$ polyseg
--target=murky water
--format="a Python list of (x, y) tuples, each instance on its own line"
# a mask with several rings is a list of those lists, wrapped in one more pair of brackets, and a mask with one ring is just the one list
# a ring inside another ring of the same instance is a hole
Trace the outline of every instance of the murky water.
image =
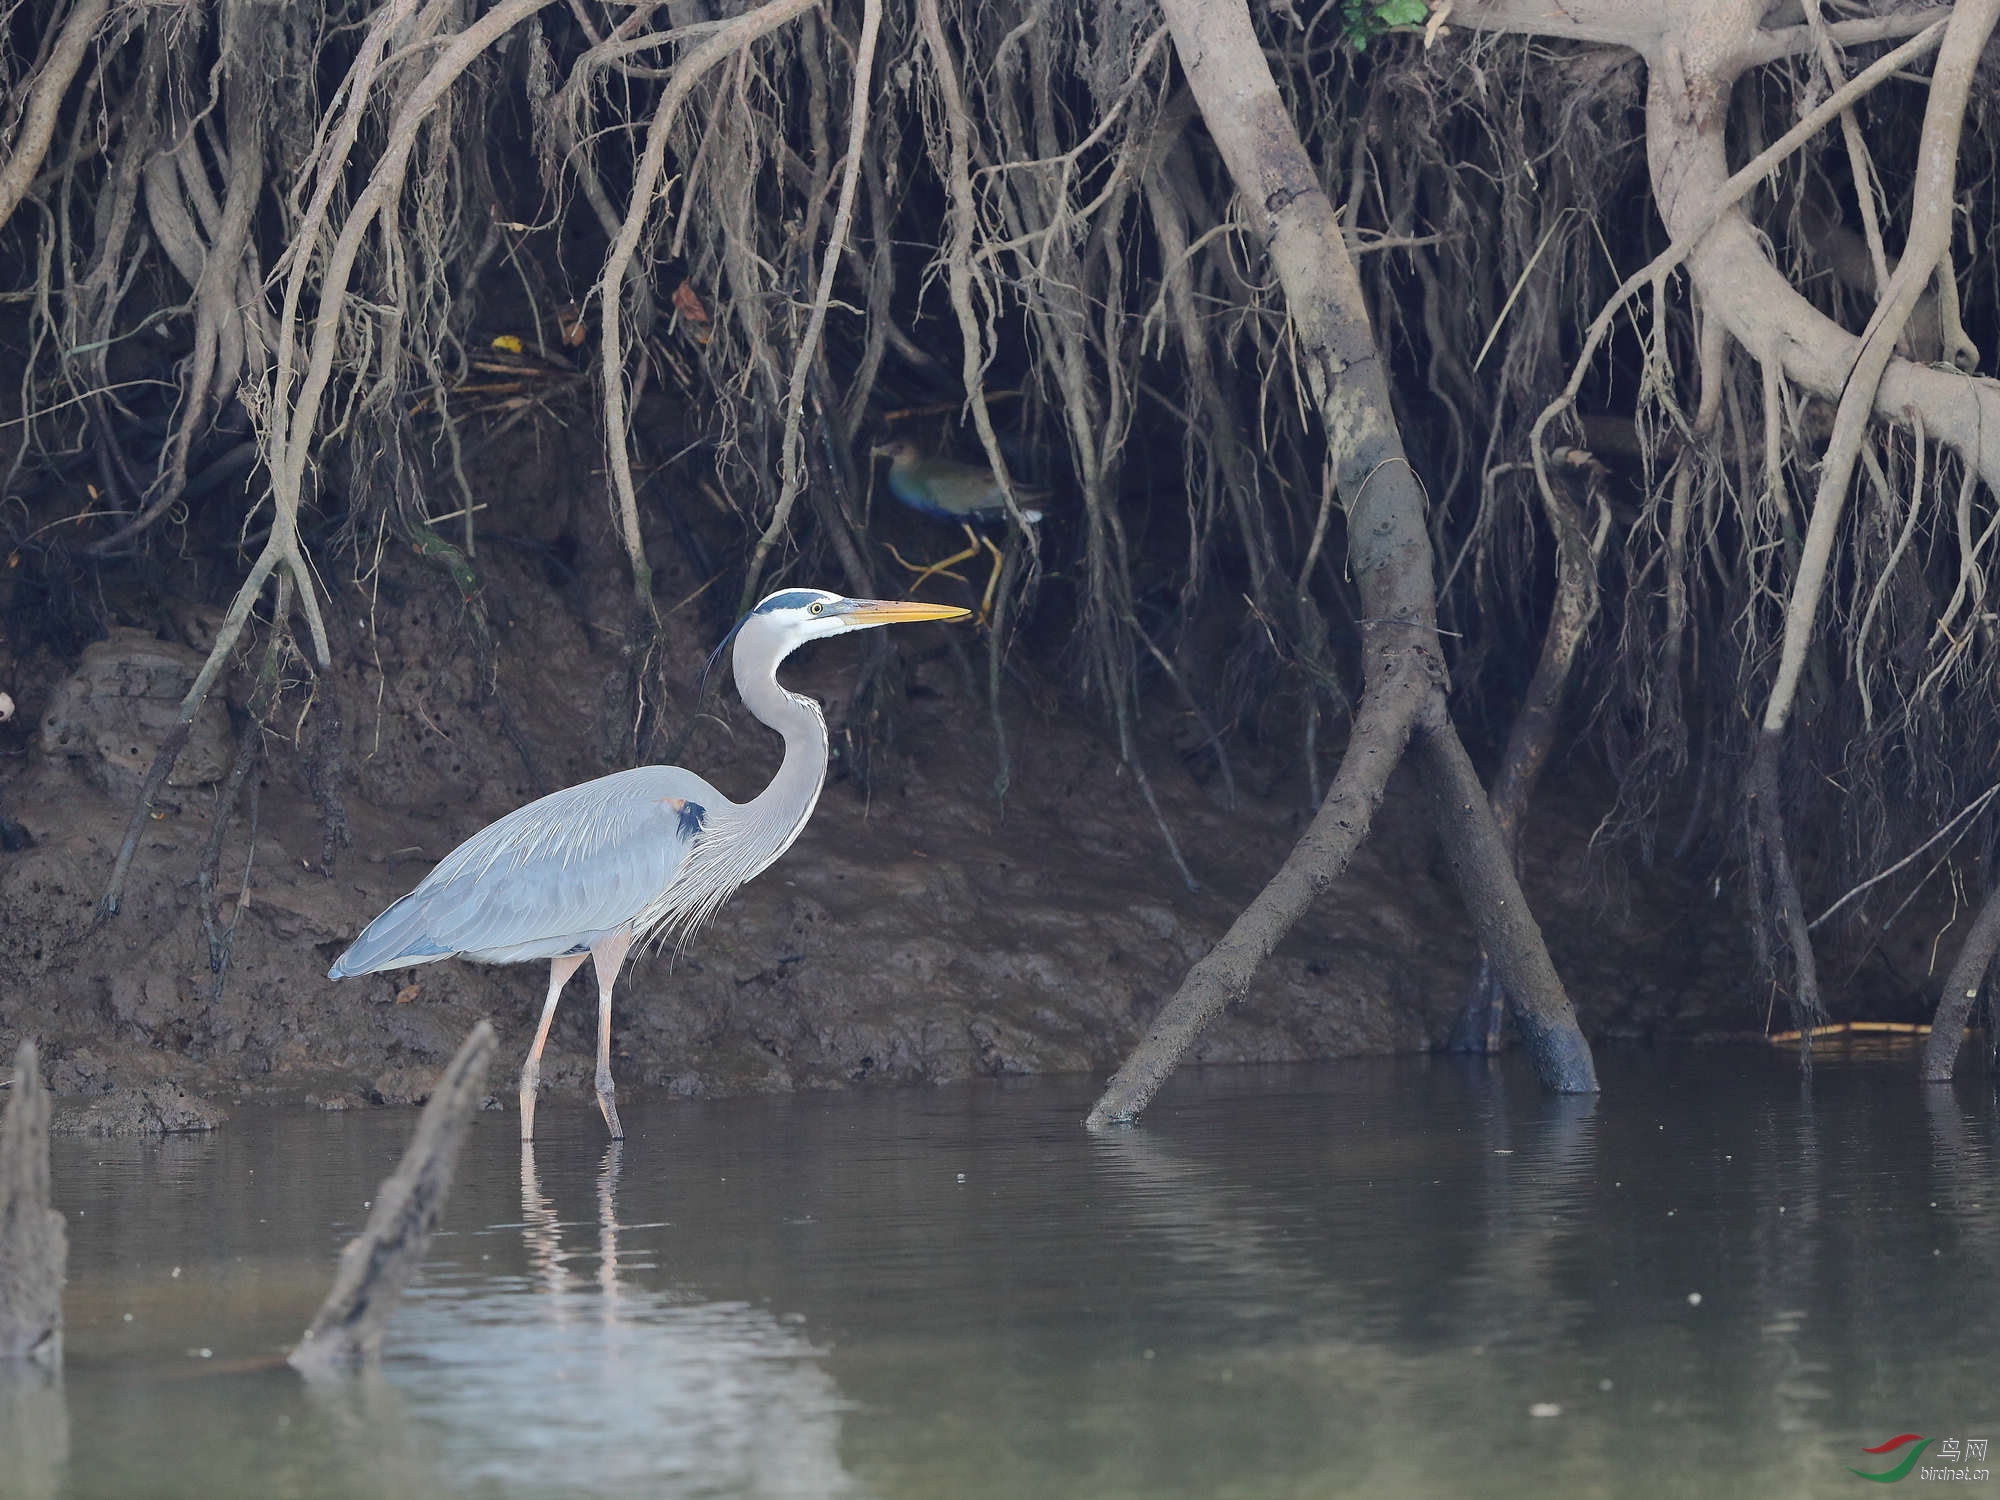
[(625, 1146), (608, 1152), (594, 1115), (545, 1109), (545, 1137), (524, 1160), (510, 1114), (479, 1118), (423, 1283), (397, 1316), (380, 1376), (330, 1390), (309, 1389), (275, 1361), (308, 1320), (375, 1184), (400, 1154), (414, 1113), (241, 1113), (221, 1135), (157, 1143), (58, 1141), (53, 1170), (72, 1238), (68, 1358), (61, 1380), (0, 1383), (0, 1493), (9, 1496), (732, 1496), (1065, 1497), (1848, 1495), (1914, 1447), (1871, 1458), (1860, 1450), (1914, 1432), (1935, 1464), (1946, 1440), (2000, 1440), (2000, 1214), (1994, 1094), (1984, 1080), (1924, 1091), (1910, 1057), (1821, 1063), (1809, 1087), (1779, 1058), (1721, 1052), (1605, 1058), (1601, 1101), (1546, 1100), (1523, 1070), (1417, 1060), (1209, 1072), (1174, 1082), (1139, 1130), (1092, 1138), (1077, 1123), (1092, 1094), (1084, 1080), (704, 1104), (630, 1098)]

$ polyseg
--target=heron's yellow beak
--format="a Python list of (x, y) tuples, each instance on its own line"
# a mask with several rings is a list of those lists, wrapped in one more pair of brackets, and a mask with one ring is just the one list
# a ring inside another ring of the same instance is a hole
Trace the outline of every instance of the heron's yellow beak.
[(968, 616), (972, 611), (962, 607), (913, 601), (851, 600), (841, 613), (855, 623), (868, 626), (925, 621), (957, 620)]

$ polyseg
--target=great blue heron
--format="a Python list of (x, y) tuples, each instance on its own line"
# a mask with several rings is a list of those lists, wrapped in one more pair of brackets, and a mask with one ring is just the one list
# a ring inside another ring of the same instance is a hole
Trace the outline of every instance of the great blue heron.
[[(962, 525), (968, 545), (962, 551), (924, 567), (907, 562), (891, 545), (889, 550), (898, 563), (916, 575), (909, 584), (912, 591), (929, 577), (976, 557), (983, 546), (993, 559), (980, 610), (981, 621), (989, 614), (1001, 567), (1001, 555), (992, 542), (975, 531), (975, 524), (1006, 520), (1005, 494), (993, 469), (926, 455), (916, 443), (904, 439), (874, 446), (870, 456), (890, 458), (888, 481), (891, 494), (908, 509)], [(1047, 495), (1045, 490), (1016, 484), (1015, 493), (1023, 518), (1031, 524), (1042, 519), (1042, 511), (1025, 506)]]
[(850, 599), (819, 590), (792, 588), (767, 596), (732, 629), (737, 690), (753, 714), (785, 738), (784, 760), (768, 787), (748, 803), (736, 804), (690, 770), (671, 766), (640, 766), (550, 794), (503, 817), (457, 847), (413, 890), (372, 921), (329, 969), (329, 978), (392, 970), (458, 957), (493, 963), (551, 961), (549, 992), (520, 1080), (521, 1139), (531, 1140), (539, 1064), (562, 989), (587, 956), (593, 961), (599, 993), (596, 1093), (612, 1138), (622, 1138), (610, 1068), (610, 1020), (613, 985), (630, 946), (654, 936), (684, 941), (739, 887), (777, 860), (798, 836), (817, 803), (828, 763), (828, 734), (819, 704), (778, 684), (775, 669), (806, 641), (889, 624), (962, 618), (970, 611), (950, 605)]

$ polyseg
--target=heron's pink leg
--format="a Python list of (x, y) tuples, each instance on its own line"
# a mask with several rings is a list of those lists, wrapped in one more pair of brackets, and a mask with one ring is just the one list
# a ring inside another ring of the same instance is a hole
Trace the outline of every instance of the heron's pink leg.
[(612, 1139), (621, 1141), (625, 1136), (616, 1111), (615, 1090), (610, 1069), (610, 1039), (612, 992), (615, 981), (629, 949), (632, 939), (629, 931), (620, 931), (604, 938), (591, 950), (599, 991), (598, 1057), (595, 1083), (598, 1100)]
[(540, 1060), (551, 1026), (562, 989), (587, 955), (576, 954), (557, 957), (552, 961), (549, 990), (538, 1029), (521, 1075), (519, 1093), (522, 1141), (532, 1141)]

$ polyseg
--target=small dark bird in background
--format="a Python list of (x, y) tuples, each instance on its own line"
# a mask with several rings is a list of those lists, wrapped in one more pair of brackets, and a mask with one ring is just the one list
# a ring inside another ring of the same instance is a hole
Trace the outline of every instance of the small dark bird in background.
[[(1001, 553), (992, 541), (974, 527), (1008, 520), (1004, 492), (991, 468), (926, 455), (914, 441), (896, 440), (873, 447), (870, 456), (890, 459), (888, 478), (891, 494), (906, 507), (920, 513), (960, 524), (968, 542), (964, 549), (929, 565), (910, 564), (893, 546), (888, 549), (897, 562), (915, 575), (908, 588), (913, 592), (927, 578), (938, 574), (966, 581), (950, 569), (977, 556), (983, 548), (993, 557), (979, 612), (981, 624), (989, 617), (1001, 569)], [(1041, 521), (1043, 513), (1029, 504), (1047, 497), (1047, 489), (1015, 485), (1015, 496), (1029, 525)]]

